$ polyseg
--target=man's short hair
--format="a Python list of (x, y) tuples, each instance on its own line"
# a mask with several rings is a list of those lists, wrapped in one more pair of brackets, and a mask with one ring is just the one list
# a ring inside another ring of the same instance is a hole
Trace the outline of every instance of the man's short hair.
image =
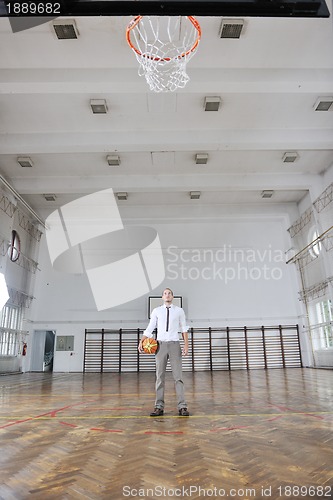
[(174, 295), (174, 294), (172, 290), (170, 288), (166, 287), (163, 291), (162, 294), (162, 296), (165, 290), (169, 290), (171, 293), (173, 297)]

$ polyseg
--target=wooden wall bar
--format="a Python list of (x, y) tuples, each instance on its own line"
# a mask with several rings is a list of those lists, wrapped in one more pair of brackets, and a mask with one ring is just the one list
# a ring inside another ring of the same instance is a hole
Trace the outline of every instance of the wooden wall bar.
[[(189, 355), (183, 359), (183, 371), (189, 371), (222, 370), (283, 368), (302, 367), (302, 363), (298, 325), (279, 325), (275, 326), (207, 328), (206, 329), (194, 328), (189, 329)], [(85, 329), (84, 358), (84, 372), (110, 372), (155, 371), (155, 355), (139, 354), (137, 350), (138, 341), (142, 333), (141, 329), (122, 329), (118, 330), (104, 329)]]

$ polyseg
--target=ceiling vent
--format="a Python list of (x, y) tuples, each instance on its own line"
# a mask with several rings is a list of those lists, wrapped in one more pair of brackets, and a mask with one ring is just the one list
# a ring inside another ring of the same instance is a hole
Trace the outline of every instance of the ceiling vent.
[(201, 193), (200, 191), (191, 191), (190, 194), (190, 198), (193, 199), (200, 199)]
[(96, 114), (103, 114), (107, 113), (108, 109), (107, 107), (106, 100), (104, 99), (91, 99), (90, 101), (90, 105), (93, 113)]
[(263, 190), (261, 193), (261, 197), (265, 199), (267, 198), (271, 198), (273, 196), (274, 192), (273, 190)]
[(19, 157), (18, 156), (17, 161), (21, 166), (22, 167), (32, 167), (33, 165), (33, 163), (30, 157)]
[(296, 161), (299, 157), (299, 156), (297, 152), (287, 152), (283, 155), (282, 159), (284, 163), (292, 163)]
[(244, 21), (241, 19), (223, 19), (222, 22), (220, 30), (220, 38), (235, 39), (239, 39), (244, 25)]
[(52, 22), (53, 28), (56, 35), (59, 40), (63, 40), (76, 39), (78, 38), (79, 33), (77, 29), (75, 21), (71, 19), (65, 19), (67, 20), (61, 19), (63, 20), (56, 20)]
[(207, 164), (208, 160), (208, 154), (196, 154), (195, 157), (195, 162), (198, 166), (199, 165)]
[(333, 101), (333, 97), (321, 97), (319, 98), (318, 98), (314, 106), (315, 111), (329, 111), (331, 108), (333, 111), (333, 105), (332, 107)]
[(206, 96), (205, 99), (204, 103), (204, 107), (205, 111), (218, 111), (221, 103), (221, 98), (218, 96), (213, 97), (211, 96)]
[(120, 200), (127, 200), (128, 195), (127, 192), (120, 192), (116, 193), (116, 195), (119, 201)]
[(106, 158), (109, 166), (119, 166), (120, 164), (120, 159), (119, 155), (108, 155)]
[(54, 194), (45, 194), (43, 195), (45, 200), (49, 202), (52, 202), (56, 200), (56, 195)]

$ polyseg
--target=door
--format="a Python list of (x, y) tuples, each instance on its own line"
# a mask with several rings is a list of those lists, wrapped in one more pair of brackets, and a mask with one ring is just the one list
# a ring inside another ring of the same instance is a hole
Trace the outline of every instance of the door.
[(39, 330), (35, 330), (33, 333), (32, 344), (30, 371), (39, 372), (48, 371), (52, 371), (53, 367), (54, 347), (55, 335), (54, 331)]

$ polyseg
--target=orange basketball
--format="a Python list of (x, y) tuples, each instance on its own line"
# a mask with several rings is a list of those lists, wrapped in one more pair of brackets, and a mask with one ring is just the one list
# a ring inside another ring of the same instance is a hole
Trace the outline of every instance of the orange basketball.
[(153, 338), (145, 338), (142, 343), (142, 347), (145, 353), (150, 354), (156, 354), (157, 351), (159, 346), (158, 343), (158, 341)]

